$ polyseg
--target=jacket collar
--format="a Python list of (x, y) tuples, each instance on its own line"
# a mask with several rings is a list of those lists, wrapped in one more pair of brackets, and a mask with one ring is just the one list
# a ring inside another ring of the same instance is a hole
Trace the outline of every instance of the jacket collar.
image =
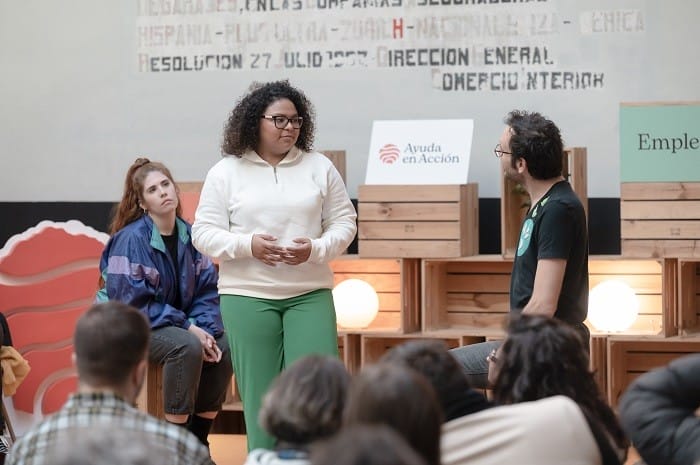
[[(297, 161), (304, 153), (297, 147), (293, 146), (284, 158), (280, 161), (279, 165), (291, 164)], [(269, 164), (263, 159), (253, 150), (250, 150), (241, 155), (241, 159), (242, 158), (257, 164), (263, 164), (269, 166)]]
[[(150, 245), (154, 248), (162, 252), (166, 253), (166, 247), (161, 235), (161, 234), (153, 220), (146, 213), (142, 218), (148, 228), (150, 229), (151, 233)], [(180, 242), (186, 244), (188, 240), (189, 236), (187, 225), (183, 220), (176, 216), (175, 224), (176, 222), (176, 228)]]

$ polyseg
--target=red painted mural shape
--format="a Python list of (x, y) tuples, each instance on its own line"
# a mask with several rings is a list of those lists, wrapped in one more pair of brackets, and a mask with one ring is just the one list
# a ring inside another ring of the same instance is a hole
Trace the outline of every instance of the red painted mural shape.
[(29, 362), (31, 371), (12, 398), (14, 411), (28, 413), (40, 418), (59, 409), (77, 385), (77, 377), (71, 360), (73, 331), (77, 320), (93, 302), (99, 279), (99, 259), (109, 235), (73, 220), (66, 222), (43, 221), (36, 226), (10, 238), (0, 252), (0, 310), (7, 318), (15, 347)]

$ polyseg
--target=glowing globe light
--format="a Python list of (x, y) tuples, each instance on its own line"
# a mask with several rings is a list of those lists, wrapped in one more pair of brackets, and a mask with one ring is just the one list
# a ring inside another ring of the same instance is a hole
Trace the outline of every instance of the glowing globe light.
[(348, 279), (338, 284), (332, 291), (336, 313), (337, 323), (342, 327), (356, 329), (365, 328), (370, 325), (378, 313), (379, 307), (379, 300), (377, 294), (371, 285), (364, 281), (357, 279)]
[(629, 329), (635, 321), (638, 315), (639, 307), (639, 301), (633, 289), (623, 282), (615, 280), (602, 281), (589, 292), (589, 299), (588, 320), (597, 330), (605, 332), (619, 332)]

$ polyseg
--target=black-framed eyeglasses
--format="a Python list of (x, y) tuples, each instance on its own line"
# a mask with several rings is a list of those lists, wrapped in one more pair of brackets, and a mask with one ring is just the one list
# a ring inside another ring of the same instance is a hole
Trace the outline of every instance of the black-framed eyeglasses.
[(263, 115), (262, 118), (273, 121), (274, 124), (277, 129), (285, 129), (290, 122), (293, 129), (298, 129), (302, 126), (303, 122), (303, 117), (293, 117), (289, 118), (284, 116), (275, 115), (277, 116)]
[(503, 154), (512, 154), (512, 152), (509, 152), (503, 151), (500, 144), (497, 144), (495, 148), (494, 147), (494, 152), (495, 156), (499, 158), (503, 156)]
[(485, 359), (489, 362), (496, 363), (498, 359), (497, 358), (497, 349), (493, 349), (488, 355)]

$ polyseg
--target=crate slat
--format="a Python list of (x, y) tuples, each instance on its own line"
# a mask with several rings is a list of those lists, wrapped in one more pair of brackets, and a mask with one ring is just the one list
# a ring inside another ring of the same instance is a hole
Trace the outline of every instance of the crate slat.
[(450, 221), (458, 217), (460, 207), (458, 203), (420, 203), (410, 202), (398, 203), (394, 202), (374, 203), (363, 202), (358, 204), (358, 216), (364, 221), (384, 221), (388, 220), (399, 221)]

